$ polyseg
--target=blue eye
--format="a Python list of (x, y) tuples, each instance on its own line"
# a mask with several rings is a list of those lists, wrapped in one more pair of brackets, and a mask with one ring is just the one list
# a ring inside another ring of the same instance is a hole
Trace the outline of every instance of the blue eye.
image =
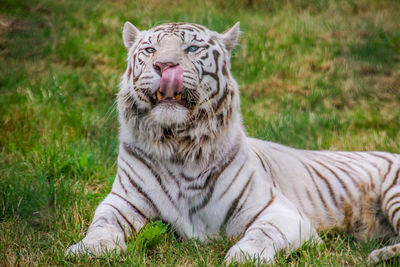
[(150, 53), (150, 54), (155, 52), (157, 50), (153, 49), (155, 48), (149, 47), (145, 49), (146, 51), (146, 52)]
[(200, 48), (197, 46), (193, 46), (195, 45), (191, 46), (186, 49), (188, 53), (189, 52), (194, 52), (198, 50)]

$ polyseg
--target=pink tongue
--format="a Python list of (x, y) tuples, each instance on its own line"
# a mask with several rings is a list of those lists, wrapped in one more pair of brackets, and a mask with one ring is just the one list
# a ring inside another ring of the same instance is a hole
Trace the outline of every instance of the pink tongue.
[(179, 66), (175, 66), (171, 67), (168, 67), (163, 70), (161, 79), (160, 92), (164, 93), (164, 97), (174, 97), (176, 92), (176, 94), (178, 94), (182, 92), (183, 82), (183, 69)]

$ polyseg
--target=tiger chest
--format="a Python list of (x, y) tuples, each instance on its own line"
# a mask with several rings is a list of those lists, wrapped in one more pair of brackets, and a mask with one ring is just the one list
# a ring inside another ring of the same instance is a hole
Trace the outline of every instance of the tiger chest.
[(196, 180), (190, 181), (184, 177), (180, 177), (179, 191), (176, 197), (179, 217), (180, 216), (179, 220), (183, 223), (181, 228), (186, 236), (195, 236), (201, 239), (211, 236), (215, 236), (225, 231), (228, 235), (234, 235), (239, 234), (250, 218), (261, 209), (270, 198), (270, 191), (271, 187), (265, 179), (263, 172), (256, 171), (252, 166), (243, 164), (227, 170), (214, 181), (210, 180), (209, 176), (201, 177)]

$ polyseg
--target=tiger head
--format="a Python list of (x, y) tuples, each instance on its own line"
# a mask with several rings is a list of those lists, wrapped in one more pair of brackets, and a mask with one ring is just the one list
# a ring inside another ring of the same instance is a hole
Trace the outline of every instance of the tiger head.
[(198, 159), (211, 153), (205, 147), (225, 138), (224, 136), (232, 125), (240, 121), (238, 87), (230, 72), (230, 60), (231, 52), (237, 43), (240, 32), (238, 23), (223, 33), (218, 33), (199, 25), (188, 23), (170, 23), (161, 25), (146, 31), (139, 31), (132, 23), (126, 22), (123, 31), (123, 40), (128, 52), (127, 69), (122, 78), (118, 100), (121, 127), (120, 132), (121, 141), (132, 144), (155, 156), (177, 160)]

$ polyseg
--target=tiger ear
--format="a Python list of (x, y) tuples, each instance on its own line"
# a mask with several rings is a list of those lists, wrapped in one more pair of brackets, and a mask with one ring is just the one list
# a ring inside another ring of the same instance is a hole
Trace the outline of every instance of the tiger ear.
[(126, 48), (129, 49), (134, 43), (138, 36), (140, 32), (134, 25), (129, 22), (125, 22), (123, 30), (123, 41)]
[(231, 52), (236, 45), (237, 45), (240, 34), (240, 22), (237, 22), (233, 27), (225, 31), (221, 34), (222, 36), (222, 41), (228, 51)]

